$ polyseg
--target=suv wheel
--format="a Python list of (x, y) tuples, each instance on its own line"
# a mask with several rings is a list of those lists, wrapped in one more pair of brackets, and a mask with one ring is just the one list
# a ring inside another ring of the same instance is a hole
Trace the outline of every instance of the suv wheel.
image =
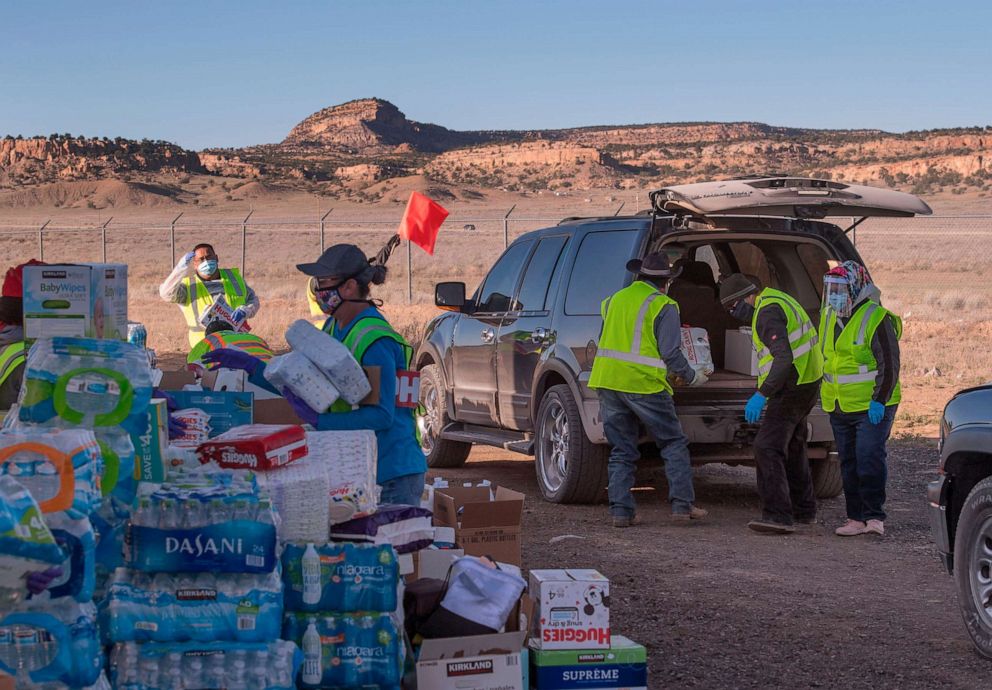
[(829, 454), (827, 458), (810, 460), (810, 467), (814, 493), (817, 499), (833, 498), (840, 495), (843, 490), (843, 484), (840, 463), (836, 456)]
[(421, 388), (420, 392), (421, 404), (416, 416), (421, 446), (429, 468), (451, 468), (463, 466), (472, 448), (471, 443), (446, 440), (440, 438), (441, 431), (450, 421), (446, 407), (447, 403), (440, 371), (437, 365), (432, 364), (424, 367), (421, 371)]
[(960, 513), (956, 533), (954, 551), (954, 576), (956, 581), (959, 602), (967, 629), (979, 653), (988, 658), (992, 658), (992, 476), (977, 484), (969, 494)]
[(608, 447), (591, 443), (584, 432), (577, 404), (568, 386), (563, 383), (551, 387), (542, 398), (537, 417), (535, 451), (535, 461), (538, 484), (545, 499), (557, 503), (589, 503), (597, 501), (601, 496), (607, 481)]

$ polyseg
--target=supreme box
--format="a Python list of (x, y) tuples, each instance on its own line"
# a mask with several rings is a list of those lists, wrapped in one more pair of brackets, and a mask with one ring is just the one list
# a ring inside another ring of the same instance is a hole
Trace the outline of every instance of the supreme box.
[(25, 266), (23, 272), (23, 306), (25, 339), (30, 342), (39, 338), (61, 336), (124, 340), (127, 336), (127, 266), (123, 264), (60, 264)]
[(502, 487), (496, 487), (495, 494), (491, 493), (491, 486), (449, 487), (436, 489), (434, 507), (434, 525), (455, 528), (455, 542), (467, 555), (480, 556), (489, 556), (498, 561), (520, 566), (522, 562), (520, 531), (524, 494)]
[(262, 471), (284, 466), (307, 455), (305, 431), (299, 425), (276, 425), (252, 424), (232, 429), (198, 446), (197, 454), (202, 463), (213, 462), (222, 468), (231, 469), (248, 469)]
[(645, 648), (623, 636), (611, 636), (610, 648), (601, 650), (540, 650), (531, 641), (530, 666), (531, 689), (538, 690), (647, 690), (647, 668)]
[(460, 690), (528, 690), (526, 651), (523, 647), (526, 631), (497, 634), (424, 640), (416, 666), (418, 687), (425, 689), (437, 689), (456, 688)]
[(132, 434), (132, 440), (135, 447), (135, 479), (159, 483), (165, 481), (166, 467), (166, 456), (169, 443), (168, 432), (168, 413), (166, 400), (161, 398), (153, 398), (145, 415), (147, 422), (144, 432), (140, 434)]
[(534, 640), (537, 648), (551, 650), (606, 649), (610, 647), (609, 580), (597, 571), (589, 569), (531, 570), (529, 593), (535, 604), (536, 631)]
[(725, 358), (724, 369), (738, 373), (753, 376), (758, 376), (758, 361), (752, 340), (751, 329), (727, 330), (725, 337)]

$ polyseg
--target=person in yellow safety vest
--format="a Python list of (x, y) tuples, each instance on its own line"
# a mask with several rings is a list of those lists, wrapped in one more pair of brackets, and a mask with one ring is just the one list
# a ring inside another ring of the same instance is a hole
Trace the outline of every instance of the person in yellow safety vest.
[(237, 321), (254, 317), (258, 312), (260, 305), (257, 295), (246, 283), (238, 269), (220, 269), (217, 255), (212, 245), (201, 242), (183, 257), (159, 288), (160, 297), (165, 301), (178, 304), (185, 318), (188, 330), (188, 339), (191, 349), (205, 337), (205, 328), (200, 321), (201, 314), (210, 309), (218, 297), (222, 297), (233, 311), (233, 319)]
[(306, 294), (307, 296), (307, 303), (310, 317), (309, 320), (320, 328), (327, 319), (327, 315), (323, 311), (316, 297), (316, 278), (310, 278), (307, 282)]
[[(376, 261), (370, 261), (356, 245), (340, 244), (328, 248), (315, 262), (297, 265), (300, 271), (317, 279), (315, 296), (327, 318), (322, 330), (329, 336), (343, 343), (359, 363), (366, 367), (378, 367), (381, 371), (378, 403), (357, 406), (357, 410), (340, 400), (328, 410), (313, 410), (289, 390), (274, 391), (284, 396), (302, 420), (319, 430), (341, 430), (370, 429), (376, 432), (378, 450), (377, 481), (381, 488), (381, 503), (419, 505), (424, 488), (426, 461), (417, 439), (415, 413), (419, 375), (412, 370), (413, 348), (390, 326), (370, 298), (370, 285), (385, 282), (388, 251), (381, 252)], [(272, 385), (264, 378), (265, 363), (249, 355), (229, 348), (205, 354), (203, 361), (247, 371), (251, 383), (273, 391)]]
[(202, 357), (209, 352), (226, 348), (234, 348), (245, 352), (265, 362), (270, 361), (275, 354), (264, 339), (252, 333), (237, 332), (231, 324), (221, 320), (217, 320), (207, 326), (204, 339), (194, 346), (187, 358), (187, 364), (202, 364)]
[(816, 524), (816, 503), (807, 453), (807, 418), (817, 401), (823, 366), (822, 354), (817, 345), (817, 332), (806, 310), (790, 294), (771, 288), (761, 289), (759, 280), (753, 276), (737, 273), (726, 277), (720, 284), (720, 301), (733, 317), (748, 324), (752, 331), (752, 343), (758, 357), (757, 390), (746, 404), (744, 414), (746, 423), (761, 425), (754, 442), (758, 492), (762, 500), (762, 517), (747, 523), (750, 529), (765, 534), (788, 534), (795, 531), (794, 523)]
[(678, 304), (665, 294), (669, 284), (681, 271), (671, 267), (665, 253), (652, 253), (644, 259), (632, 259), (625, 268), (638, 277), (633, 283), (604, 300), (601, 307), (603, 326), (588, 385), (598, 393), (605, 434), (611, 448), (608, 464), (608, 494), (613, 527), (625, 528), (637, 523), (636, 506), (632, 492), (639, 453), (638, 446), (640, 423), (653, 436), (664, 460), (673, 520), (681, 522), (706, 517), (706, 511), (693, 505), (695, 501), (688, 442), (675, 411), (669, 374), (693, 386), (702, 386), (707, 380), (706, 373), (693, 370), (681, 350), (681, 334)]
[(23, 378), (26, 350), (24, 340), (21, 298), (3, 295), (0, 299), (0, 410), (8, 410), (17, 401)]
[(880, 305), (880, 293), (861, 264), (848, 260), (825, 274), (819, 338), (824, 358), (824, 369), (821, 397), (822, 408), (829, 413), (840, 461), (848, 521), (834, 531), (839, 536), (855, 536), (863, 534), (884, 535), (887, 464), (886, 446), (901, 397), (899, 340), (902, 334), (902, 320)]

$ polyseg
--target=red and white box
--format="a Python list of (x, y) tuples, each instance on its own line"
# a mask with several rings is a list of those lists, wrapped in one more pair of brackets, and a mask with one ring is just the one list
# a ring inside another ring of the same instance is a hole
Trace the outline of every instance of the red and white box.
[(231, 469), (245, 469), (263, 471), (285, 466), (294, 461), (304, 457), (308, 454), (305, 431), (298, 425), (251, 424), (234, 428), (197, 446), (197, 453), (201, 463), (213, 462), (222, 468)]
[(608, 649), (611, 645), (609, 580), (597, 571), (590, 569), (549, 570), (530, 570), (529, 593), (534, 602), (537, 632), (535, 640), (537, 648), (547, 650)]

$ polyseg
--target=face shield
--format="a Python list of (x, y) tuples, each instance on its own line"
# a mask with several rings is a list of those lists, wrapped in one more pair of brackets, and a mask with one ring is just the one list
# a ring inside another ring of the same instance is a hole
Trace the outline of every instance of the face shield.
[(823, 300), (822, 309), (831, 309), (836, 312), (839, 317), (844, 318), (849, 318), (851, 314), (852, 308), (849, 285), (847, 279), (839, 276), (826, 275), (824, 278)]

